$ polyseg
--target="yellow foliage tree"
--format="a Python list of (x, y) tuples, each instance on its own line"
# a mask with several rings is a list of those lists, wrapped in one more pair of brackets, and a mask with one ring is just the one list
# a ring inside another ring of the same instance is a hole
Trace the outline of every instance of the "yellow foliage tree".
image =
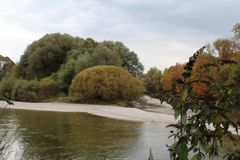
[(143, 85), (140, 80), (133, 77), (129, 72), (124, 69), (120, 67), (112, 66), (95, 66), (97, 67), (92, 67), (85, 70), (77, 74), (73, 80), (69, 90), (69, 95), (73, 97), (78, 97), (84, 100), (99, 99), (107, 101), (118, 100), (125, 100), (129, 101), (138, 99), (140, 97), (144, 95), (144, 89)]

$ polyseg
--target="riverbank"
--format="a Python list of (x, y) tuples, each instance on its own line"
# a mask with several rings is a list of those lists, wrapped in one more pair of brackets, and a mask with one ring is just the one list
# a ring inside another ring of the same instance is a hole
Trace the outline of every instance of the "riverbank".
[(115, 119), (131, 121), (144, 122), (154, 122), (167, 123), (171, 123), (175, 122), (174, 117), (173, 115), (166, 113), (158, 113), (146, 111), (140, 109), (134, 108), (121, 107), (112, 105), (102, 105), (80, 104), (58, 103), (38, 103), (18, 102), (14, 102), (14, 105), (8, 106), (4, 105), (5, 101), (4, 103), (3, 101), (1, 107), (4, 107), (12, 109), (34, 110), (39, 111), (44, 111), (65, 112), (75, 112), (86, 113), (98, 116)]

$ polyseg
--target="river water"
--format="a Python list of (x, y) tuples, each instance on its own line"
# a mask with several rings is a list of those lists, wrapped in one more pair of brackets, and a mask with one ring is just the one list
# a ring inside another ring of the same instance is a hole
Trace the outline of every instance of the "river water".
[(55, 160), (66, 160), (70, 159), (77, 160), (147, 160), (148, 158), (150, 147), (156, 160), (168, 160), (169, 157), (166, 144), (170, 142), (168, 138), (169, 134), (169, 130), (165, 128), (166, 124), (153, 122), (142, 123), (116, 120), (80, 113), (69, 113), (51, 112), (35, 111), (13, 110), (5, 110), (1, 110), (0, 122), (1, 126), (1, 136), (8, 140), (10, 145), (5, 153), (4, 159), (8, 160), (29, 159), (40, 160), (44, 159)]

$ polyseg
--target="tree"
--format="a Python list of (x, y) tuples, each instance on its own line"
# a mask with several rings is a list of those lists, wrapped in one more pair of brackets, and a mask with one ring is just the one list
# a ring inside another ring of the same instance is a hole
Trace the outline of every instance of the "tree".
[(20, 77), (28, 79), (35, 79), (35, 78), (39, 79), (50, 75), (55, 72), (59, 69), (60, 65), (64, 63), (67, 55), (67, 52), (71, 50), (73, 46), (74, 39), (70, 35), (64, 34), (55, 33), (53, 34), (47, 34), (37, 41), (33, 42), (32, 44), (28, 46), (21, 58), (16, 71), (18, 77)]
[(14, 72), (15, 64), (9, 57), (5, 57), (1, 55), (0, 56), (0, 79), (1, 79), (6, 76), (12, 76)]
[(121, 61), (120, 56), (118, 53), (114, 52), (100, 43), (100, 44), (97, 45), (93, 51), (93, 53), (88, 53), (80, 54), (78, 57), (78, 59), (75, 66), (75, 72), (77, 73), (84, 70), (84, 69), (95, 66), (100, 65), (110, 65), (121, 66)]
[(104, 41), (103, 40), (102, 44), (107, 47), (114, 52), (120, 55), (122, 62), (122, 67), (127, 69), (129, 73), (131, 73), (134, 77), (138, 78), (142, 77), (143, 73), (144, 67), (141, 62), (140, 62), (138, 57), (136, 53), (132, 51), (129, 50), (124, 44), (120, 42)]
[(123, 65), (121, 65), (129, 71), (129, 73), (130, 73), (135, 77), (140, 78), (142, 77), (144, 68), (142, 64), (140, 63), (136, 53), (132, 52), (129, 52), (125, 53), (125, 54), (123, 58)]
[(111, 102), (115, 100), (121, 100), (130, 101), (135, 100), (143, 96), (144, 92), (144, 88), (141, 82), (135, 78), (131, 76), (128, 72), (120, 67), (112, 66), (98, 66), (89, 68), (77, 74), (74, 78), (70, 87), (69, 91), (69, 95), (73, 97), (78, 97), (85, 101), (96, 99), (107, 101)]
[(163, 90), (167, 92), (178, 92), (175, 87), (177, 83), (176, 83), (179, 78), (180, 78), (182, 73), (183, 73), (184, 69), (184, 65), (180, 64), (175, 64), (177, 65), (172, 66), (168, 69), (164, 71), (163, 76)]
[[(191, 76), (190, 79), (192, 81), (199, 79), (203, 80), (203, 81), (207, 79), (207, 75), (206, 71), (202, 69), (205, 65), (210, 63), (214, 63), (216, 62), (216, 58), (212, 55), (208, 53), (204, 53), (200, 55), (199, 55), (196, 60), (193, 66), (193, 71)], [(199, 95), (204, 96), (202, 95), (208, 96), (210, 88), (203, 82), (197, 82), (192, 84), (192, 90), (195, 95)], [(212, 67), (211, 70), (211, 76), (212, 78), (216, 78), (216, 73)]]
[(217, 39), (213, 44), (218, 53), (219, 57), (222, 59), (228, 59), (232, 57), (234, 55), (236, 47), (235, 49), (235, 45), (233, 41), (229, 39)]
[[(239, 123), (231, 119), (229, 115), (230, 115), (236, 111), (239, 111), (238, 107), (240, 104), (239, 96), (240, 90), (240, 86), (237, 80), (232, 82), (232, 84), (224, 85), (215, 79), (207, 75), (205, 80), (202, 80), (201, 77), (195, 80), (189, 80), (193, 73), (193, 67), (197, 59), (205, 47), (204, 47), (199, 50), (191, 57), (185, 67), (181, 77), (177, 82), (180, 88), (180, 94), (170, 97), (168, 102), (172, 105), (175, 112), (175, 117), (179, 119), (178, 123), (169, 125), (168, 127), (173, 127), (177, 130), (173, 131), (170, 137), (174, 137), (174, 143), (169, 146), (170, 156), (171, 160), (189, 160), (189, 152), (193, 152), (192, 160), (200, 160), (204, 159), (206, 155), (213, 159), (213, 158), (218, 156), (223, 137), (226, 136), (233, 138), (232, 133), (228, 130), (230, 126), (234, 127), (238, 131)], [(192, 97), (192, 84), (197, 82), (205, 83), (210, 89), (211, 94), (207, 97)], [(202, 66), (208, 75), (209, 68), (218, 68), (226, 64), (240, 65), (233, 61), (220, 60)], [(188, 114), (189, 110), (193, 113)], [(209, 127), (210, 123), (213, 127)]]
[(150, 68), (150, 70), (144, 75), (143, 80), (144, 85), (147, 93), (148, 95), (154, 98), (160, 99), (161, 102), (161, 100), (163, 95), (162, 82), (162, 74), (161, 70), (158, 70), (158, 69), (154, 67), (155, 68)]
[(234, 39), (236, 40), (240, 40), (240, 23), (238, 23), (234, 25), (232, 30), (234, 34)]

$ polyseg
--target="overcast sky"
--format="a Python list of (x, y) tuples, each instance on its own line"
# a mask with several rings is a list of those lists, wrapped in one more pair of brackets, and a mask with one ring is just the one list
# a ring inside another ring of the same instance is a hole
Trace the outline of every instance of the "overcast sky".
[(199, 48), (205, 44), (211, 42), (220, 37), (228, 37), (232, 36), (231, 27), (240, 21), (240, 0), (144, 0), (0, 0), (0, 54), (8, 56), (17, 63), (28, 44), (46, 34), (55, 32), (66, 33), (85, 38), (90, 37), (98, 41), (108, 40), (121, 41), (131, 50), (136, 52), (147, 70), (154, 65), (161, 69), (168, 67), (178, 62), (182, 62), (187, 61), (188, 57)]

